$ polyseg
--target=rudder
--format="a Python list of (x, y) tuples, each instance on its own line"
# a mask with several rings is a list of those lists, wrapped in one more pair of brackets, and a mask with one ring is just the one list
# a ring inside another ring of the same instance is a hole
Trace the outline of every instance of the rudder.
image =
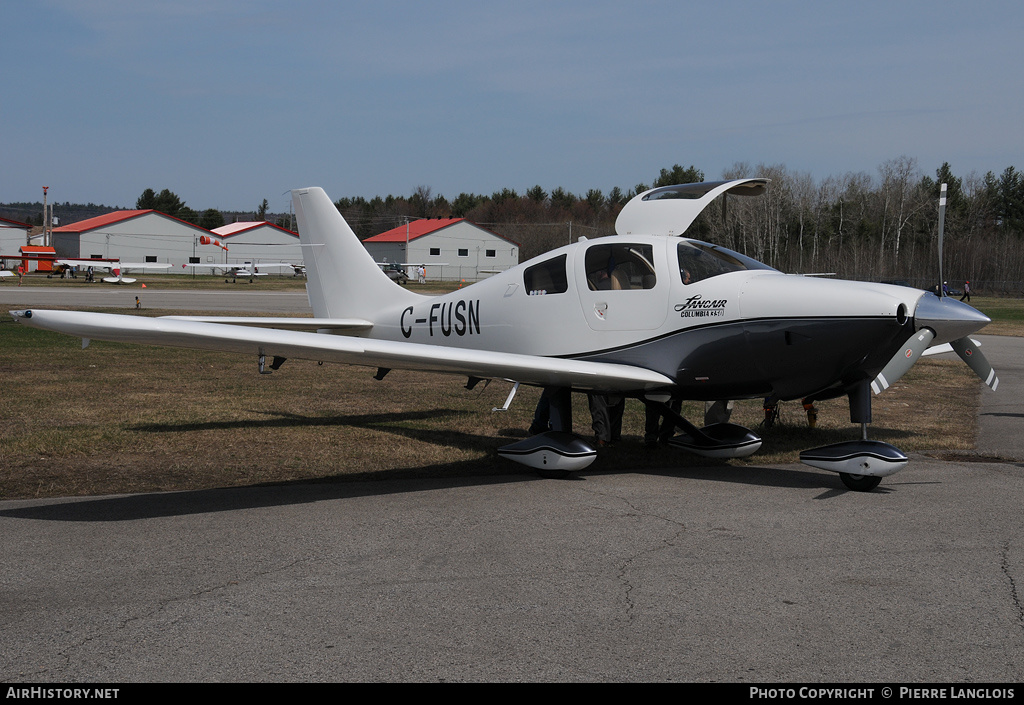
[(378, 266), (322, 188), (293, 189), (292, 193), (307, 278), (307, 292), (314, 316), (318, 318), (363, 318), (373, 321), (373, 314), (385, 308), (404, 305), (420, 297), (396, 284)]

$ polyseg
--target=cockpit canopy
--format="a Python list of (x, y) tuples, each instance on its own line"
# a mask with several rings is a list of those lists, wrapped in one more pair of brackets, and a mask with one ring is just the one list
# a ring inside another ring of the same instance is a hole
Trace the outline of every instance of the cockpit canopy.
[(724, 248), (697, 240), (682, 240), (677, 247), (679, 271), (683, 284), (690, 284), (722, 274), (736, 271), (755, 270), (774, 270), (761, 262)]
[[(612, 290), (640, 290), (653, 289), (657, 282), (656, 262), (654, 248), (650, 243), (634, 242), (618, 242), (609, 244), (595, 243), (587, 247), (584, 262), (587, 286), (591, 291)], [(705, 242), (687, 239), (679, 241), (676, 247), (680, 280), (685, 286), (729, 272), (756, 270), (776, 271), (763, 263), (731, 250)], [(561, 254), (524, 269), (524, 284), (528, 295), (564, 294), (568, 289), (567, 254)]]

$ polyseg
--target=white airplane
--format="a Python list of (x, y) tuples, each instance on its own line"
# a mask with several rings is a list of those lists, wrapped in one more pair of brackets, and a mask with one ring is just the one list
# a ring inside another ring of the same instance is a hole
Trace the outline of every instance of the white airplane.
[(116, 284), (130, 284), (135, 283), (137, 279), (124, 276), (127, 271), (142, 269), (159, 269), (164, 270), (169, 269), (173, 266), (168, 263), (140, 263), (122, 262), (118, 260), (84, 259), (80, 257), (70, 259), (59, 259), (55, 262), (62, 265), (82, 267), (92, 267), (96, 269), (106, 269), (111, 271), (111, 276), (102, 278), (102, 282)]
[[(865, 492), (907, 464), (907, 456), (889, 444), (867, 440), (873, 382), (877, 393), (897, 380), (931, 344), (949, 343), (993, 389), (994, 372), (967, 336), (990, 322), (986, 316), (961, 302), (907, 287), (787, 275), (738, 253), (707, 243), (678, 237), (717, 196), (759, 196), (767, 187), (764, 178), (661, 187), (641, 193), (625, 205), (616, 223), (617, 235), (567, 245), (459, 290), (439, 296), (421, 295), (398, 286), (382, 272), (321, 188), (292, 191), (307, 272), (313, 319), (173, 317), (153, 318), (73, 311), (21, 310), (10, 312), (19, 323), (84, 338), (235, 352), (257, 356), (261, 373), (268, 355), (275, 370), (289, 357), (376, 367), (379, 380), (393, 367), (468, 376), (470, 386), (485, 378), (514, 382), (505, 409), (520, 384), (544, 387), (551, 406), (551, 430), (500, 449), (498, 454), (555, 476), (588, 466), (597, 451), (571, 432), (571, 390), (636, 397), (671, 419), (682, 432), (671, 443), (707, 457), (742, 457), (757, 451), (762, 441), (751, 430), (726, 422), (699, 428), (669, 408), (669, 400), (724, 400), (771, 396), (783, 400), (848, 396), (852, 423), (862, 425), (861, 439), (802, 452), (802, 462), (839, 473), (847, 487)], [(269, 330), (258, 326), (296, 326), (299, 321), (317, 331)]]
[(304, 266), (291, 263), (260, 263), (247, 262), (243, 263), (222, 264), (204, 263), (189, 263), (182, 266), (194, 269), (209, 269), (213, 271), (221, 271), (233, 278), (251, 278), (259, 276), (268, 276), (268, 272), (259, 270), (276, 269), (291, 269), (294, 275), (304, 274)]

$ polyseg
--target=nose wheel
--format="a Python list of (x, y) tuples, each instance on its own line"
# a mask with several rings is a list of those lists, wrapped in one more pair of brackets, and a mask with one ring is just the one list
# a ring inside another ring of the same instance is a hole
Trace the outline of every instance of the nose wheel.
[(876, 488), (881, 483), (881, 477), (846, 473), (839, 473), (841, 480), (846, 487), (854, 491), (867, 492)]

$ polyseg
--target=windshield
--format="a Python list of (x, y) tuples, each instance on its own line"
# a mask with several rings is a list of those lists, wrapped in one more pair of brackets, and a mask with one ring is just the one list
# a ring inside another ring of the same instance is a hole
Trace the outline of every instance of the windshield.
[(760, 269), (769, 270), (773, 269), (748, 257), (724, 248), (698, 241), (681, 241), (678, 246), (678, 257), (680, 276), (683, 284), (689, 284), (729, 272)]

